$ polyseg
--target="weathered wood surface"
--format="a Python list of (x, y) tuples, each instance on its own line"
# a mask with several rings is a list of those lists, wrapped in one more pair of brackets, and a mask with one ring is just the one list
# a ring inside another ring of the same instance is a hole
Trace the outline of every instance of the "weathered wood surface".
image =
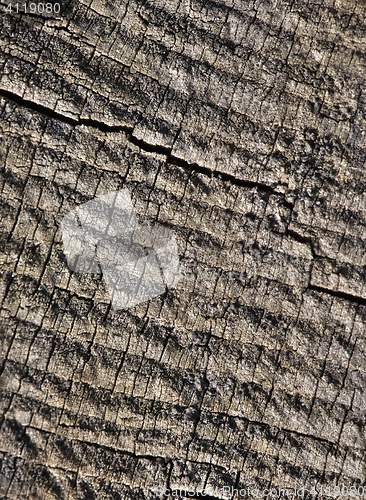
[[(284, 0), (258, 2), (181, 0), (135, 2), (97, 0), (64, 4), (60, 16), (39, 17), (2, 13), (0, 20), (1, 204), (1, 360), (0, 497), (10, 499), (155, 499), (154, 487), (203, 489), (221, 500), (220, 486), (304, 487), (365, 484), (366, 334), (366, 137), (366, 9), (364, 1), (326, 0), (320, 5)], [(163, 296), (125, 311), (113, 312), (101, 276), (73, 273), (67, 267), (61, 240), (60, 221), (70, 209), (96, 196), (125, 186), (130, 189), (140, 221), (165, 225), (175, 231), (185, 275), (178, 285)]]

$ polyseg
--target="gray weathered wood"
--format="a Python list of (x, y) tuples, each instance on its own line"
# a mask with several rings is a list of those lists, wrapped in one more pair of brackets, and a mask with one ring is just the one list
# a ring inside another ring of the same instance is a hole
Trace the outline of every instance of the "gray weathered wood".
[[(354, 0), (308, 4), (283, 0), (257, 2), (182, 0), (117, 1), (65, 2), (60, 15), (40, 17), (1, 13), (0, 22), (1, 313), (0, 497), (8, 499), (157, 499), (154, 487), (206, 491), (215, 499), (226, 499), (221, 486), (258, 488), (263, 499), (263, 488), (331, 487), (326, 496), (336, 498), (335, 486), (365, 485), (366, 333), (366, 139), (365, 2)], [(113, 312), (101, 276), (70, 272), (63, 251), (59, 222), (68, 211), (95, 196), (128, 187), (140, 222), (167, 226), (176, 232), (184, 278), (164, 295), (125, 311)]]

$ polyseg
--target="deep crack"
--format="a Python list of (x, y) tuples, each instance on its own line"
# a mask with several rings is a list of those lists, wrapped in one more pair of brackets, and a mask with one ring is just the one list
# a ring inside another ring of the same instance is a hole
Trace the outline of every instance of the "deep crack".
[(146, 152), (160, 154), (166, 156), (168, 162), (190, 172), (194, 171), (210, 177), (214, 177), (241, 187), (255, 188), (261, 191), (275, 193), (274, 187), (253, 181), (240, 179), (230, 174), (204, 167), (195, 163), (190, 163), (183, 159), (172, 155), (172, 148), (150, 144), (133, 136), (134, 128), (121, 125), (119, 126), (111, 126), (99, 121), (91, 119), (75, 119), (64, 115), (44, 106), (25, 99), (11, 92), (1, 89), (0, 96), (7, 99), (24, 108), (28, 108), (41, 114), (48, 118), (57, 120), (75, 127), (85, 125), (83, 126), (93, 127), (103, 132), (124, 132), (127, 136), (128, 141)]
[[(179, 158), (172, 154), (172, 148), (150, 144), (133, 136), (134, 128), (122, 125), (116, 126), (111, 126), (97, 120), (89, 119), (75, 119), (64, 115), (42, 105), (29, 100), (26, 100), (12, 92), (1, 89), (0, 96), (12, 102), (21, 107), (32, 110), (49, 118), (57, 120), (75, 127), (83, 125), (89, 127), (93, 127), (103, 132), (125, 132), (128, 141), (136, 146), (143, 151), (153, 153), (164, 155), (169, 163), (183, 169), (188, 172), (197, 172), (211, 178), (218, 178), (225, 182), (229, 182), (234, 185), (247, 188), (253, 188), (263, 192), (279, 195), (283, 197), (284, 205), (291, 210), (293, 209), (293, 204), (287, 202), (283, 193), (276, 191), (274, 186), (269, 185), (247, 180), (240, 179), (230, 174), (204, 167), (195, 163), (190, 163), (183, 159)], [(366, 299), (362, 297), (357, 296), (344, 292), (331, 290), (326, 288), (311, 284), (312, 271), (310, 271), (309, 285), (305, 289), (312, 290), (357, 303), (361, 305), (366, 305)], [(313, 242), (311, 238), (302, 236), (292, 230), (287, 229), (285, 234), (290, 237), (299, 242), (308, 245), (313, 257), (312, 261), (315, 262), (317, 256), (314, 250)]]

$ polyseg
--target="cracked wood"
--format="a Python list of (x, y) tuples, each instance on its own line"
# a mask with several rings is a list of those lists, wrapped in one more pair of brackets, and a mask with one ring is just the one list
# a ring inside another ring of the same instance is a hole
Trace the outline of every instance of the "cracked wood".
[[(1, 264), (0, 492), (6, 499), (157, 499), (153, 487), (205, 489), (214, 497), (222, 485), (258, 488), (365, 484), (366, 305), (365, 249), (365, 5), (362, 1), (325, 2), (321, 6), (281, 0), (274, 2), (117, 2), (65, 3), (59, 16), (45, 17), (1, 14), (0, 23), (0, 114)], [(139, 221), (171, 227), (176, 235), (185, 278), (164, 295), (125, 311), (113, 312), (101, 276), (72, 273), (67, 267), (61, 241), (60, 220), (70, 209), (99, 195), (126, 187), (130, 190)]]

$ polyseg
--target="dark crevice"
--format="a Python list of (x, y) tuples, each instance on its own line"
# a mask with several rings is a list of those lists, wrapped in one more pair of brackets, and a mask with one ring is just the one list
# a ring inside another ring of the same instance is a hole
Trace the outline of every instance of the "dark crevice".
[(57, 112), (47, 107), (29, 100), (24, 99), (18, 95), (2, 89), (0, 91), (0, 96), (9, 100), (21, 107), (32, 110), (43, 115), (48, 118), (57, 120), (70, 125), (74, 127), (84, 125), (96, 128), (104, 132), (118, 132), (122, 131), (130, 135), (133, 131), (133, 128), (124, 126), (110, 126), (102, 122), (90, 119), (76, 119)]
[(131, 132), (127, 134), (127, 139), (133, 144), (138, 147), (142, 150), (150, 153), (154, 153), (166, 156), (169, 159), (171, 156), (171, 148), (166, 147), (157, 145), (150, 144), (140, 139), (138, 139), (134, 136), (132, 134), (133, 130)]
[(315, 285), (310, 284), (307, 288), (307, 289), (312, 290), (319, 292), (324, 293), (331, 296), (347, 300), (362, 305), (366, 305), (366, 299), (364, 298), (340, 291), (336, 291), (325, 288)]
[(190, 172), (194, 171), (202, 174), (208, 177), (218, 178), (225, 182), (229, 182), (235, 185), (248, 188), (255, 188), (261, 191), (272, 193), (275, 192), (274, 187), (253, 181), (239, 179), (230, 174), (215, 170), (199, 165), (196, 163), (190, 163), (183, 159), (172, 154), (172, 148), (165, 147), (156, 145), (152, 145), (136, 138), (129, 132), (128, 137), (129, 141), (141, 149), (148, 152), (161, 154), (166, 156), (169, 163)]
[(253, 181), (239, 179), (232, 175), (198, 165), (197, 163), (190, 163), (183, 159), (177, 157), (172, 154), (172, 148), (150, 144), (133, 136), (133, 128), (126, 126), (112, 126), (96, 120), (90, 119), (77, 119), (70, 117), (64, 115), (42, 105), (29, 100), (26, 100), (14, 93), (1, 89), (0, 96), (5, 98), (13, 102), (17, 105), (34, 111), (43, 115), (50, 119), (54, 119), (70, 125), (74, 127), (82, 125), (95, 128), (103, 132), (124, 132), (130, 142), (144, 151), (151, 153), (161, 154), (166, 156), (168, 162), (185, 170), (190, 172), (194, 171), (209, 177), (213, 177), (218, 178), (225, 182), (229, 182), (235, 185), (248, 188), (255, 188), (261, 192), (275, 193), (275, 188), (271, 186)]
[(299, 234), (292, 230), (288, 229), (286, 231), (286, 235), (290, 236), (292, 238), (297, 241), (301, 243), (310, 244), (312, 247), (312, 240), (310, 237), (306, 237)]
[(283, 203), (283, 205), (291, 211), (294, 209), (294, 203), (289, 201), (284, 198)]
[[(317, 291), (335, 297), (343, 299), (362, 305), (366, 305), (366, 299), (364, 298), (340, 291), (336, 291), (315, 285), (311, 285), (312, 269), (311, 267), (310, 276), (310, 282), (306, 289), (311, 290)], [(301, 243), (308, 245), (311, 251), (314, 263), (318, 256), (314, 250), (314, 246), (312, 238), (301, 235), (292, 230), (287, 229), (285, 233), (288, 236)]]
[(290, 237), (296, 241), (300, 243), (308, 245), (311, 251), (313, 259), (314, 260), (317, 256), (314, 250), (314, 247), (312, 238), (304, 236), (301, 235), (292, 230), (287, 228), (285, 234), (285, 235)]
[(200, 173), (209, 177), (213, 177), (220, 178), (222, 181), (229, 182), (234, 185), (242, 187), (251, 188), (255, 188), (259, 191), (273, 193), (275, 193), (274, 187), (264, 184), (253, 181), (239, 179), (234, 176), (230, 174), (225, 173), (205, 167), (199, 165), (195, 163), (191, 164), (186, 161), (171, 154), (168, 157), (168, 161), (173, 164), (186, 170), (193, 171)]

